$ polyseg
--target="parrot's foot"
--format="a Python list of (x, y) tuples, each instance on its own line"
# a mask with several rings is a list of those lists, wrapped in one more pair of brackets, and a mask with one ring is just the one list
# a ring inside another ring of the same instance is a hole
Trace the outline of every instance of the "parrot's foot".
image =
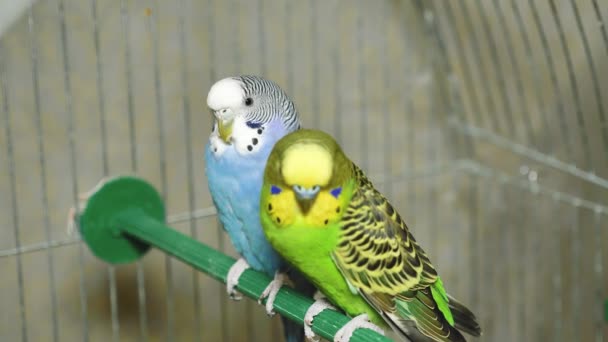
[(260, 305), (264, 298), (268, 298), (265, 305), (267, 316), (274, 316), (275, 314), (273, 307), (275, 299), (280, 289), (284, 283), (287, 279), (286, 275), (277, 271), (274, 278), (265, 289), (260, 297), (259, 296), (258, 302)]
[(68, 212), (67, 223), (67, 228), (66, 232), (68, 236), (72, 236), (76, 230), (76, 217), (79, 212), (83, 211), (86, 207), (86, 203), (90, 197), (94, 194), (111, 178), (107, 177), (103, 177), (92, 189), (84, 193), (78, 194), (78, 202), (77, 206), (71, 207)]
[(244, 271), (251, 267), (249, 265), (242, 257), (229, 269), (227, 276), (226, 283), (227, 292), (231, 299), (236, 300), (241, 300), (242, 297), (235, 289), (238, 283), (240, 277)]
[(308, 309), (305, 314), (304, 319), (304, 329), (305, 335), (308, 340), (317, 342), (321, 339), (312, 331), (312, 326), (314, 317), (326, 309), (337, 309), (327, 301), (320, 291), (317, 291), (314, 296), (315, 301)]
[(350, 339), (355, 330), (359, 328), (366, 328), (374, 331), (384, 336), (384, 330), (370, 322), (369, 318), (367, 314), (362, 314), (357, 316), (352, 319), (337, 332), (334, 337), (334, 342), (345, 342), (350, 341)]

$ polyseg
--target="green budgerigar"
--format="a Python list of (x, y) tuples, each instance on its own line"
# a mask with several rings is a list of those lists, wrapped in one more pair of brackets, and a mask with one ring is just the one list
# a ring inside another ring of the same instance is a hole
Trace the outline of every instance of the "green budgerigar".
[[(329, 135), (319, 130), (299, 130), (282, 138), (274, 147), (266, 166), (261, 197), (261, 218), (264, 231), (269, 241), (285, 259), (304, 274), (322, 293), (332, 303), (354, 318), (336, 335), (336, 340), (348, 340), (353, 331), (360, 327), (390, 327), (403, 337), (416, 341), (465, 341), (461, 331), (478, 337), (482, 332), (473, 313), (446, 293), (441, 280), (426, 254), (416, 241), (399, 214), (353, 162), (349, 160), (335, 140)], [(329, 306), (320, 302), (306, 323), (311, 324), (315, 314)]]

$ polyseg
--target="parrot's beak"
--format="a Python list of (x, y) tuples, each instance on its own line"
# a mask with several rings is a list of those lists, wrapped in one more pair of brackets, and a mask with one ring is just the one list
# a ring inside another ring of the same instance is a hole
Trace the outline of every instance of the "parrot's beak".
[(230, 144), (230, 141), (233, 129), (233, 120), (225, 120), (217, 118), (218, 127), (219, 135), (222, 140), (227, 144)]
[(235, 115), (231, 108), (224, 108), (212, 111), (214, 115), (218, 126), (219, 136), (226, 144), (230, 144), (233, 131), (233, 126)]
[(303, 213), (307, 213), (310, 209), (314, 201), (320, 190), (320, 187), (317, 185), (309, 188), (298, 185), (294, 185), (293, 188), (296, 198), (301, 209)]

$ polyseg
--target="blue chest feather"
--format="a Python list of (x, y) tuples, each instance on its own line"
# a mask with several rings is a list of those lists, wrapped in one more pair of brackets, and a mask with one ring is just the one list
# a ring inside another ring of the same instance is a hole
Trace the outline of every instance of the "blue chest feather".
[(271, 276), (280, 268), (284, 267), (284, 262), (267, 241), (260, 223), (259, 210), (259, 202), (265, 165), (274, 141), (266, 146), (262, 146), (259, 150), (247, 155), (241, 155), (233, 148), (226, 149), (223, 154), (215, 156), (209, 143), (205, 148), (206, 172), (210, 191), (221, 222), (235, 248), (239, 253), (254, 269), (262, 271)]

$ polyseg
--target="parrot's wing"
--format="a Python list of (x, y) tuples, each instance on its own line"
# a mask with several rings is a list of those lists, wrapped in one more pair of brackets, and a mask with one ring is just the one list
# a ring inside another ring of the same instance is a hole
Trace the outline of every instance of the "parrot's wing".
[(403, 333), (412, 337), (414, 325), (424, 335), (442, 341), (459, 341), (464, 339), (460, 333), (451, 326), (453, 319), (448, 306), (448, 299), (437, 273), (423, 250), (417, 243), (404, 222), (385, 197), (380, 194), (357, 166), (354, 164), (357, 185), (350, 203), (342, 218), (339, 243), (332, 256), (334, 261), (349, 284), (358, 289), (360, 294), (377, 310), (381, 313), (389, 324)]
[(333, 257), (352, 285), (369, 292), (379, 292), (391, 295), (397, 295), (404, 292), (426, 288), (437, 280), (437, 273), (423, 250), (418, 245), (400, 216), (382, 194), (377, 191), (359, 168), (355, 166), (356, 173), (356, 187), (349, 205), (346, 209), (341, 221), (341, 234), (338, 246)]

